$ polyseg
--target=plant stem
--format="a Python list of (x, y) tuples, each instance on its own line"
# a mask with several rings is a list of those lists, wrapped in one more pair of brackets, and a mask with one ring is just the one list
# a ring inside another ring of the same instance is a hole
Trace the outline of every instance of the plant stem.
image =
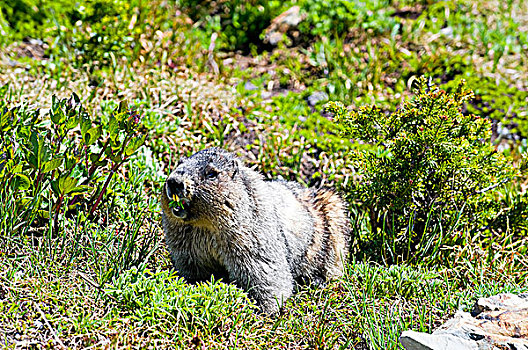
[(58, 199), (56, 205), (54, 217), (53, 222), (53, 233), (55, 233), (55, 235), (58, 231), (58, 217), (60, 212), (60, 208), (62, 204), (63, 198), (62, 194)]
[(114, 164), (114, 165), (111, 169), (110, 173), (107, 178), (95, 202), (90, 210), (89, 215), (91, 217), (93, 213), (98, 206), (100, 201), (101, 201), (102, 197), (106, 190), (113, 175), (119, 167), (123, 164), (126, 159), (126, 158), (119, 163)]

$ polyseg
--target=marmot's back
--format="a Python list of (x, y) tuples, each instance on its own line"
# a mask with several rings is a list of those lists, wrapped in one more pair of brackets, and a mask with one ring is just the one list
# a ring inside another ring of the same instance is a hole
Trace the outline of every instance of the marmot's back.
[(310, 280), (318, 283), (338, 277), (342, 274), (343, 266), (343, 261), (348, 252), (349, 228), (346, 205), (340, 197), (330, 189), (305, 188), (294, 182), (273, 181), (268, 183), (275, 195), (278, 217), (282, 229), (285, 233), (286, 242), (290, 245), (291, 254), (288, 260), (294, 277), (298, 282)]
[(266, 313), (278, 311), (278, 303), (292, 294), (295, 281), (320, 283), (340, 276), (343, 270), (343, 262), (347, 254), (349, 231), (346, 205), (338, 195), (329, 189), (307, 189), (296, 183), (281, 181), (264, 181), (261, 175), (246, 167), (232, 154), (219, 148), (212, 148), (197, 153), (189, 158), (181, 159), (176, 169), (168, 178), (162, 193), (163, 223), (167, 243), (175, 267), (181, 275), (190, 280), (201, 280), (217, 274), (236, 283), (248, 291)]

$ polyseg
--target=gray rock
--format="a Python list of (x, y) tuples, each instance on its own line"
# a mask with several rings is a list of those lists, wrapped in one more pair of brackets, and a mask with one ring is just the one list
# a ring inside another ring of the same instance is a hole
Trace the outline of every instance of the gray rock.
[(258, 89), (257, 86), (255, 86), (252, 82), (246, 81), (248, 82), (245, 82), (244, 86), (245, 90), (249, 91), (253, 91)]
[(414, 331), (404, 331), (400, 337), (400, 343), (408, 350), (468, 350), (472, 349), (479, 350), (478, 345), (474, 342), (449, 334), (443, 335), (428, 334)]
[(318, 91), (311, 94), (307, 99), (309, 105), (313, 107), (314, 106), (318, 103), (322, 101), (327, 101), (329, 97), (328, 96), (325, 92)]
[[(285, 34), (294, 31), (300, 22), (306, 18), (306, 15), (301, 13), (299, 6), (294, 6), (289, 9), (281, 14), (271, 21), (271, 23), (265, 31), (264, 42), (275, 46), (284, 39)], [(298, 33), (295, 33), (294, 36), (298, 36)]]
[(489, 298), (481, 298), (477, 300), (471, 313), (459, 311), (449, 320), (431, 334), (408, 331), (403, 332), (400, 338), (401, 344), (408, 350), (469, 349), (505, 349), (528, 350), (528, 299), (525, 294), (517, 295), (507, 293), (493, 296)]
[(440, 33), (449, 38), (453, 38), (453, 28), (451, 27), (445, 27), (440, 30)]
[(478, 299), (473, 308), (471, 312), (472, 316), (476, 317), (483, 312), (492, 311), (513, 311), (521, 309), (528, 309), (528, 298), (526, 294), (522, 294), (518, 295), (508, 293), (504, 293), (493, 296), (489, 298), (482, 298)]

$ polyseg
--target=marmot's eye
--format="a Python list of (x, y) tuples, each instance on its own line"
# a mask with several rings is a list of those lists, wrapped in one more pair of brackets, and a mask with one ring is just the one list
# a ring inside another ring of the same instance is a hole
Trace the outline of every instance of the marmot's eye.
[(206, 170), (205, 177), (207, 179), (213, 179), (217, 177), (218, 175), (218, 171), (216, 169), (210, 168)]

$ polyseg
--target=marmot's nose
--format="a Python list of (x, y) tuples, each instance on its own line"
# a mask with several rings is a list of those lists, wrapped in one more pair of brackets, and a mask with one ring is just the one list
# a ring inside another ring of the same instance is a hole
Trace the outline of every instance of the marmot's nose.
[(180, 181), (173, 177), (169, 177), (167, 180), (167, 194), (170, 199), (174, 194), (178, 196), (178, 197), (182, 197), (184, 196), (185, 188), (184, 183)]

